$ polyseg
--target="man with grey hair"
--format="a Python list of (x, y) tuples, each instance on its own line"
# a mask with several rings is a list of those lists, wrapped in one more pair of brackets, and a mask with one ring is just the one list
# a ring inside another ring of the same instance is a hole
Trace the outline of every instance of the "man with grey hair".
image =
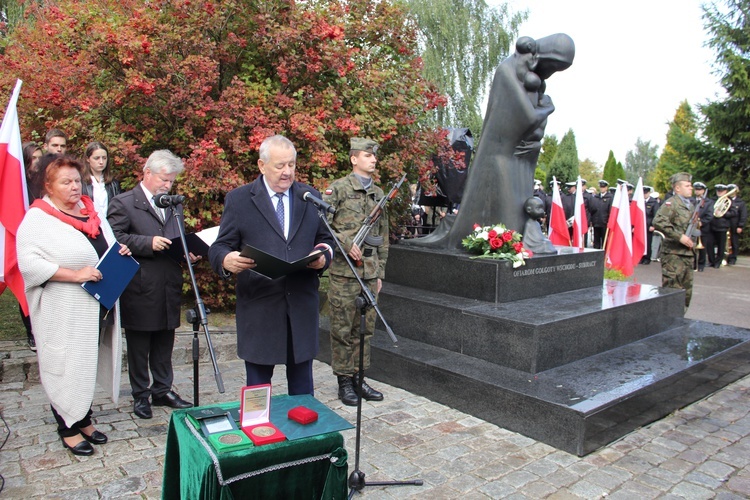
[[(218, 237), (209, 249), (209, 258), (213, 269), (222, 277), (236, 276), (237, 355), (245, 361), (247, 385), (270, 384), (275, 365), (285, 364), (289, 395), (314, 394), (312, 362), (318, 351), (319, 276), (331, 263), (333, 239), (314, 205), (305, 201), (305, 192), (320, 199), (320, 193), (310, 186), (295, 181), (296, 151), (292, 143), (285, 137), (277, 135), (265, 139), (260, 147), (258, 165), (261, 175), (251, 183), (235, 189), (227, 194)], [(307, 268), (270, 280), (254, 271), (255, 260), (240, 254), (246, 244), (288, 262), (296, 261), (320, 250), (324, 253), (308, 264)]]
[[(138, 417), (147, 419), (152, 417), (151, 405), (184, 408), (193, 406), (172, 391), (173, 373), (171, 360), (176, 328), (181, 324), (180, 311), (183, 276), (180, 264), (166, 253), (173, 239), (179, 237), (179, 225), (171, 210), (156, 207), (154, 197), (169, 192), (177, 177), (184, 169), (182, 160), (166, 149), (152, 152), (145, 164), (142, 181), (134, 188), (113, 198), (109, 207), (108, 219), (118, 241), (128, 246), (140, 264), (140, 268), (120, 298), (122, 325), (125, 330), (127, 346), (128, 369), (134, 403), (134, 412)], [(183, 207), (179, 204), (174, 208), (181, 218)], [(191, 262), (198, 259), (191, 254)]]

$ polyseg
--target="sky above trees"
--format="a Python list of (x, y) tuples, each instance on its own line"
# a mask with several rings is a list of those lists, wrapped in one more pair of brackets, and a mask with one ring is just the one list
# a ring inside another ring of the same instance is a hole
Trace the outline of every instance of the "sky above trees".
[[(546, 133), (556, 135), (559, 141), (569, 128), (574, 129), (580, 160), (589, 158), (602, 166), (612, 149), (617, 160), (624, 163), (627, 151), (634, 149), (638, 138), (659, 146), (660, 153), (665, 145), (668, 126), (681, 102), (686, 99), (693, 107), (715, 98), (722, 90), (711, 69), (713, 53), (703, 45), (708, 38), (701, 17), (700, 0), (633, 0), (629, 2), (604, 2), (597, 0), (508, 0), (511, 10), (529, 10), (528, 21), (520, 26), (519, 34), (537, 38), (560, 32), (569, 34), (576, 42), (576, 58), (571, 68), (552, 77), (548, 83), (548, 91), (557, 109), (550, 117)], [(501, 0), (487, 0), (491, 4), (498, 4)]]

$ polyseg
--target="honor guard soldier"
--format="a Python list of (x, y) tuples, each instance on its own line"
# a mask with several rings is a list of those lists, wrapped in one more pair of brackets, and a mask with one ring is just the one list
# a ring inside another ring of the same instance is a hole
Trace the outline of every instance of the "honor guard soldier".
[(691, 201), (692, 191), (691, 176), (686, 173), (677, 173), (670, 178), (674, 195), (660, 207), (653, 221), (653, 227), (665, 236), (661, 246), (662, 287), (679, 288), (686, 290), (685, 307), (689, 306), (691, 300), (693, 283), (694, 243), (690, 235), (686, 234), (694, 209), (694, 205)]
[[(350, 161), (352, 165), (352, 174), (333, 182), (324, 194), (324, 200), (337, 210), (330, 218), (331, 226), (353, 262), (362, 262), (356, 271), (375, 297), (380, 290), (388, 254), (389, 223), (384, 212), (360, 249), (353, 241), (364, 221), (384, 196), (383, 190), (375, 184), (372, 177), (376, 168), (378, 145), (374, 140), (353, 137), (350, 141)], [(359, 383), (360, 311), (354, 302), (361, 292), (360, 286), (343, 256), (337, 253), (329, 269), (329, 287), (328, 296), (331, 322), (330, 330), (333, 372), (337, 377), (339, 387), (338, 396), (345, 405), (356, 406), (360, 396), (369, 401), (383, 401), (383, 394), (371, 387), (362, 379), (362, 394), (357, 394)], [(376, 311), (370, 307), (366, 314), (366, 329), (364, 337), (364, 370), (370, 365), (370, 340), (374, 332)]]

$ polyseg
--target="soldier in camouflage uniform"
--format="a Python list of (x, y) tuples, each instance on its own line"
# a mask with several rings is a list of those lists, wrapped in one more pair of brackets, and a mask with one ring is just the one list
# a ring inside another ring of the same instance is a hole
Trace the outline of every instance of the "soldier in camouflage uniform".
[[(350, 160), (352, 164), (352, 173), (344, 178), (334, 181), (324, 194), (323, 199), (336, 209), (335, 215), (329, 216), (332, 228), (353, 262), (362, 262), (361, 266), (357, 268), (360, 277), (375, 296), (380, 291), (388, 252), (388, 222), (385, 212), (368, 235), (384, 241), (380, 246), (370, 246), (364, 242), (361, 249), (352, 242), (363, 222), (384, 195), (383, 190), (374, 184), (372, 177), (376, 167), (377, 144), (372, 139), (352, 138), (350, 142)], [(337, 253), (329, 269), (329, 300), (331, 324), (330, 328), (333, 372), (337, 377), (339, 388), (339, 397), (345, 405), (356, 406), (360, 396), (369, 401), (383, 401), (383, 394), (368, 385), (363, 378), (361, 394), (357, 394), (359, 379), (360, 312), (354, 302), (361, 291), (359, 284), (343, 257)], [(364, 340), (364, 368), (368, 369), (370, 361), (370, 339), (374, 332), (376, 312), (371, 307), (366, 314), (366, 330)]]
[(681, 288), (686, 291), (685, 304), (686, 309), (691, 301), (693, 282), (694, 242), (690, 235), (685, 234), (695, 207), (691, 201), (692, 191), (691, 176), (686, 173), (677, 173), (672, 176), (671, 181), (674, 195), (664, 202), (657, 212), (653, 220), (653, 227), (665, 235), (661, 249), (662, 287)]

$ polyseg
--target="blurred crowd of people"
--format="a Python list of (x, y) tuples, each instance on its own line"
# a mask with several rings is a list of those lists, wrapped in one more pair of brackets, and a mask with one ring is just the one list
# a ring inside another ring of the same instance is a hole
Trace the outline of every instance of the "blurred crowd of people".
[[(718, 268), (724, 265), (732, 265), (736, 264), (740, 238), (747, 218), (746, 202), (739, 197), (739, 187), (734, 184), (717, 184), (713, 185), (714, 197), (710, 197), (708, 187), (704, 182), (697, 181), (692, 183), (693, 191), (691, 202), (699, 204), (700, 234), (693, 235), (695, 239), (700, 239), (697, 270), (702, 271), (707, 267)], [(589, 228), (586, 246), (598, 249), (604, 248), (607, 226), (615, 190), (606, 180), (599, 180), (597, 188), (585, 188), (587, 181), (582, 179), (581, 183), (584, 188), (583, 197)], [(647, 230), (647, 253), (639, 263), (647, 265), (659, 258), (659, 244), (661, 237), (652, 224), (657, 211), (664, 202), (674, 195), (673, 191), (666, 192), (663, 197), (650, 186), (643, 185)], [(574, 217), (576, 188), (576, 182), (564, 183), (565, 192), (561, 196), (566, 219)], [(551, 209), (552, 194), (545, 191), (540, 180), (534, 180), (534, 195), (544, 201), (547, 219)], [(625, 181), (617, 181), (627, 185), (628, 195), (632, 203), (635, 186)], [(716, 204), (721, 199), (722, 210), (715, 210)]]

